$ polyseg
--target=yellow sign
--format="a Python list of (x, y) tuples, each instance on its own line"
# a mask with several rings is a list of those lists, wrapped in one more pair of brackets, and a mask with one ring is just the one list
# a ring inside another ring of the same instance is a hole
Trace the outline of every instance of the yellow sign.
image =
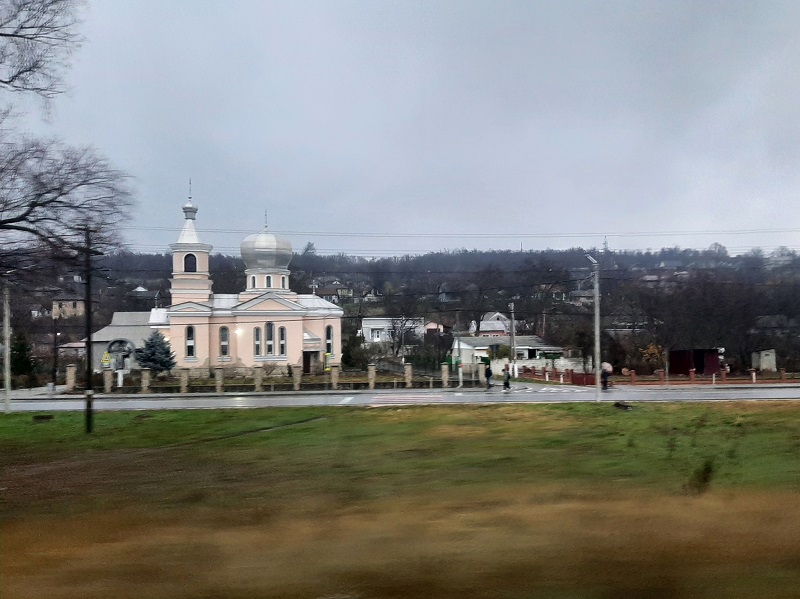
[(108, 351), (105, 351), (101, 359), (101, 365), (104, 367), (109, 367), (111, 364), (111, 357)]

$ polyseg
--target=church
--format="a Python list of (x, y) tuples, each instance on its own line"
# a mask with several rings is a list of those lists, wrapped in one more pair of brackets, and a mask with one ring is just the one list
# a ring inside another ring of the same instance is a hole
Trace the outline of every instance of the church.
[(209, 259), (212, 246), (201, 241), (194, 226), (198, 208), (190, 201), (183, 206), (184, 224), (176, 243), (169, 245), (172, 253), (171, 307), (151, 309), (148, 326), (160, 330), (170, 343), (178, 368), (200, 369), (207, 372), (217, 367), (229, 367), (244, 372), (265, 366), (274, 374), (286, 373), (290, 368), (302, 368), (303, 373), (314, 374), (341, 362), (341, 320), (343, 312), (339, 307), (315, 295), (294, 293), (289, 286), (289, 264), (293, 253), (289, 241), (270, 232), (266, 226), (261, 232), (247, 236), (241, 243), (241, 256), (246, 266), (244, 290), (237, 294), (212, 294), (212, 282), (209, 271)]

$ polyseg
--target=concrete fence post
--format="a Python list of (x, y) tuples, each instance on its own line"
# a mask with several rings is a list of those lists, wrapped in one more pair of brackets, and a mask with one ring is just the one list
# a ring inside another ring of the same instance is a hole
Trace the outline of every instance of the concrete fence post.
[(330, 372), (331, 388), (334, 390), (338, 389), (340, 369), (340, 365), (336, 364), (330, 366)]
[(143, 368), (141, 371), (141, 393), (146, 394), (150, 392), (151, 369), (147, 368)]
[(113, 376), (113, 372), (109, 369), (103, 369), (103, 376), (104, 392), (109, 394), (112, 390)]
[(445, 388), (449, 386), (449, 365), (446, 363), (441, 363), (441, 373), (442, 387)]
[(189, 380), (190, 368), (181, 368), (180, 373), (180, 393), (184, 394), (189, 392)]
[(67, 392), (71, 392), (75, 389), (76, 383), (76, 372), (77, 368), (75, 364), (70, 364), (66, 366), (66, 388)]
[(292, 367), (293, 389), (296, 391), (300, 391), (301, 387), (303, 372), (303, 368), (302, 364), (297, 364)]
[(406, 388), (411, 388), (413, 383), (413, 365), (409, 364), (405, 364), (404, 366), (405, 384)]
[(214, 371), (215, 387), (217, 393), (222, 393), (224, 386), (224, 367), (215, 367)]
[(756, 370), (752, 368), (748, 370), (751, 376), (751, 382), (755, 384), (757, 381), (756, 374)]
[(659, 382), (660, 386), (665, 384), (665, 370), (661, 369), (659, 369), (655, 371), (658, 374), (659, 378)]
[(261, 367), (256, 367), (253, 369), (254, 389), (255, 392), (263, 392), (264, 369)]
[(689, 380), (691, 384), (695, 383), (695, 378), (696, 370), (695, 368), (691, 368), (690, 370), (689, 368)]
[(780, 380), (783, 381), (787, 381), (786, 370), (785, 368), (781, 368), (780, 370), (779, 368)]
[(375, 364), (368, 364), (368, 387), (371, 391), (375, 389), (376, 375), (376, 368)]
[(637, 381), (637, 377), (636, 372), (635, 370), (630, 370), (630, 383), (631, 385), (635, 385)]

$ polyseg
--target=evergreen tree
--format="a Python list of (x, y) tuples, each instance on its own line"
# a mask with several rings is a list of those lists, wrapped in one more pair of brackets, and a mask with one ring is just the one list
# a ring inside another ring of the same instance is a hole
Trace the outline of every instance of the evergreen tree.
[(172, 370), (176, 365), (175, 356), (171, 350), (169, 343), (159, 331), (154, 331), (145, 342), (144, 347), (136, 350), (136, 358), (139, 364), (143, 368), (149, 368), (156, 374), (165, 371)]
[(32, 354), (32, 347), (23, 333), (17, 333), (14, 337), (11, 346), (10, 359), (10, 367), (12, 375), (29, 375), (33, 373), (35, 364)]

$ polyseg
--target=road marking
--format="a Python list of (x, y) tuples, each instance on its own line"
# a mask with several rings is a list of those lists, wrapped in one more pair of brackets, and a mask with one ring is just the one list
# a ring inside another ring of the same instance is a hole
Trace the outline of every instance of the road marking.
[(354, 397), (355, 396), (350, 396), (343, 399), (339, 402), (340, 406), (342, 404), (347, 404), (353, 401)]
[(373, 396), (371, 403), (371, 405), (388, 405), (403, 404), (426, 403), (433, 403), (445, 401), (443, 395), (419, 394), (417, 395), (404, 395), (395, 397)]

